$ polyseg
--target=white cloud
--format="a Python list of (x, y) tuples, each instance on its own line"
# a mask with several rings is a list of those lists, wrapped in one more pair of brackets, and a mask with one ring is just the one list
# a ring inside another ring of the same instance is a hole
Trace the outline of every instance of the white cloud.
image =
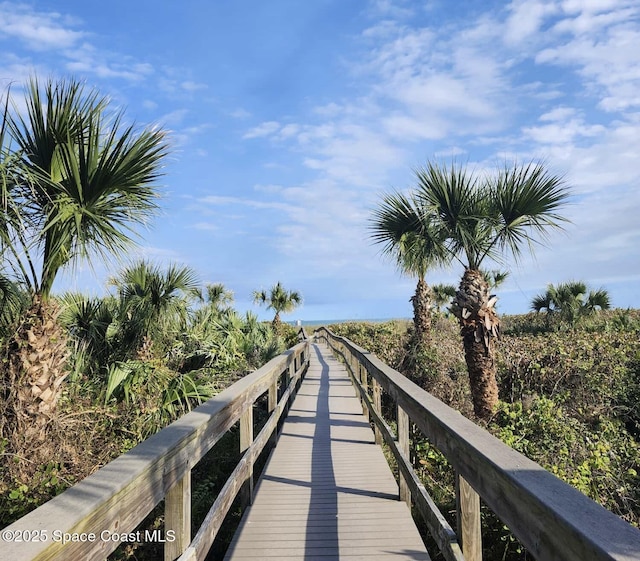
[(67, 49), (75, 45), (85, 37), (88, 33), (71, 29), (73, 21), (56, 12), (37, 12), (27, 5), (10, 2), (1, 2), (0, 7), (0, 36), (4, 35), (22, 42), (33, 50), (42, 51)]
[(194, 82), (194, 81), (188, 80), (181, 83), (182, 89), (188, 92), (193, 92), (205, 89), (209, 88), (206, 84)]
[(180, 108), (182, 109), (177, 109), (160, 117), (158, 120), (165, 126), (172, 126), (174, 127), (182, 124), (189, 113), (189, 110), (185, 108)]
[(278, 135), (280, 139), (284, 139), (295, 136), (299, 133), (300, 129), (299, 125), (295, 124), (287, 124), (281, 128)]
[(370, 0), (370, 11), (374, 16), (381, 17), (379, 16), (401, 19), (411, 17), (415, 12), (414, 5), (408, 0)]
[(296, 213), (298, 209), (297, 206), (276, 201), (262, 201), (239, 197), (210, 195), (198, 199), (199, 202), (208, 205), (213, 205), (217, 206), (226, 205), (237, 205), (246, 206), (258, 209), (269, 209), (283, 211), (290, 213)]
[(138, 81), (143, 79), (153, 71), (149, 65), (137, 64), (131, 66), (93, 61), (85, 59), (68, 62), (66, 65), (67, 70), (73, 73), (95, 74), (98, 77), (104, 79), (118, 78), (133, 81)]
[(196, 222), (192, 227), (198, 230), (209, 231), (217, 231), (221, 228), (216, 224), (215, 224), (208, 222)]
[(539, 120), (544, 121), (563, 121), (568, 119), (574, 116), (577, 112), (575, 108), (563, 106), (559, 106), (554, 108), (553, 109), (542, 114), (539, 118)]
[(155, 71), (150, 64), (137, 61), (132, 57), (100, 50), (87, 40), (96, 36), (93, 34), (78, 28), (82, 23), (74, 18), (57, 12), (42, 10), (23, 4), (8, 2), (0, 2), (0, 39), (9, 42), (18, 42), (26, 46), (27, 51), (36, 51), (38, 64), (24, 57), (30, 67), (42, 74), (51, 73), (51, 67), (44, 70), (39, 67), (46, 65), (45, 60), (53, 56), (57, 57), (54, 71), (59, 72), (63, 67), (67, 73), (93, 75), (105, 80), (116, 78), (131, 81), (139, 81), (150, 76)]
[(256, 127), (252, 128), (243, 135), (242, 139), (250, 139), (264, 137), (271, 135), (280, 129), (280, 123), (273, 121), (268, 121), (262, 123)]
[(152, 111), (158, 108), (158, 104), (156, 101), (148, 100), (143, 100), (142, 105), (145, 109), (152, 110)]
[(541, 29), (546, 19), (559, 12), (559, 7), (556, 2), (547, 0), (514, 0), (509, 4), (508, 9), (510, 14), (506, 21), (505, 30), (505, 39), (507, 44), (516, 45), (524, 41), (541, 33)]
[(521, 131), (536, 143), (545, 144), (559, 144), (574, 143), (579, 141), (585, 137), (594, 137), (602, 135), (606, 132), (606, 128), (601, 125), (587, 125), (582, 118), (572, 118), (570, 119), (554, 119), (555, 122), (539, 126), (525, 127)]
[(237, 108), (229, 113), (230, 116), (237, 119), (246, 119), (250, 117), (251, 113), (242, 108)]
[(452, 146), (452, 147), (437, 151), (434, 154), (436, 158), (450, 158), (462, 155), (467, 154), (467, 150), (461, 148), (456, 146)]
[(578, 25), (576, 21), (587, 16), (582, 13), (573, 18), (566, 18), (557, 24), (556, 31), (562, 31), (570, 34), (570, 39), (561, 43), (555, 43), (542, 50), (536, 57), (538, 64), (552, 64), (575, 70), (585, 83), (588, 93), (600, 98), (599, 107), (608, 112), (624, 111), (640, 106), (640, 99), (637, 94), (640, 84), (640, 51), (637, 47), (640, 43), (640, 27), (638, 23), (640, 7), (636, 6), (632, 9), (618, 7), (610, 13), (602, 14), (596, 20), (592, 15), (588, 29), (582, 24)]
[(281, 192), (284, 188), (280, 185), (270, 184), (265, 185), (261, 184), (256, 184), (253, 189), (258, 192), (269, 193), (277, 193)]

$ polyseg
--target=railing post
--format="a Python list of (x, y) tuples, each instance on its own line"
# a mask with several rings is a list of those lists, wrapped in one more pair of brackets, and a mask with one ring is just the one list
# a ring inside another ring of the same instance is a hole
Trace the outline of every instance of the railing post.
[(481, 517), (480, 516), (480, 497), (467, 481), (458, 474), (456, 474), (456, 490), (457, 522), (458, 538), (464, 555), (465, 561), (482, 561)]
[(191, 540), (191, 470), (187, 469), (185, 475), (168, 490), (165, 499), (165, 537), (170, 531), (174, 532), (175, 539), (172, 541), (166, 540), (164, 548), (164, 561), (173, 561), (179, 557), (187, 548)]
[[(397, 425), (398, 447), (401, 453), (409, 460), (410, 458), (409, 421), (408, 415), (399, 404), (397, 407)], [(405, 501), (411, 509), (411, 493), (408, 484), (400, 471), (399, 476), (399, 497), (401, 501)]]
[[(249, 448), (253, 441), (253, 408), (251, 405), (242, 415), (240, 419), (240, 452), (242, 453)], [(242, 501), (243, 505), (251, 505), (253, 501), (253, 465), (249, 465), (249, 474), (242, 491)]]
[[(382, 387), (374, 377), (373, 380), (373, 407), (375, 411), (378, 415), (382, 416), (381, 409), (381, 399)], [(375, 435), (375, 444), (381, 445), (383, 441), (382, 434), (377, 424), (374, 423)]]

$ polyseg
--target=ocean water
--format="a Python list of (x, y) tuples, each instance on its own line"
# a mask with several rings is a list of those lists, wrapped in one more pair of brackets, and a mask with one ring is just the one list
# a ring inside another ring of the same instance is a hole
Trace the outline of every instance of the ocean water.
[(310, 326), (327, 325), (351, 322), (374, 323), (382, 323), (392, 321), (411, 321), (410, 318), (384, 318), (362, 319), (359, 318), (355, 319), (336, 319), (316, 320), (296, 320), (287, 322), (294, 326), (298, 325), (298, 321), (300, 321), (302, 326)]

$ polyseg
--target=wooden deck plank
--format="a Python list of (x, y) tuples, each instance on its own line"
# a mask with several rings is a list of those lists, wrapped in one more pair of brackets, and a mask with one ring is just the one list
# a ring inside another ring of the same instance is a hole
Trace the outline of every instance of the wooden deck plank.
[(277, 444), (256, 487), (253, 505), (247, 509), (226, 555), (225, 561), (239, 561), (265, 559), (281, 559), (287, 561), (325, 561), (396, 560), (428, 561), (429, 557), (405, 503), (398, 500), (398, 487), (381, 450), (374, 442), (374, 434), (362, 413), (362, 409), (345, 369), (324, 347), (312, 345), (310, 367), (285, 422)]

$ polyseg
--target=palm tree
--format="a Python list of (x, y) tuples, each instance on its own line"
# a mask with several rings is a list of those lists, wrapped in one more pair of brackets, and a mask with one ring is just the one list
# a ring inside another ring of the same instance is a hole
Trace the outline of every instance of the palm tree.
[(601, 288), (597, 290), (590, 290), (584, 303), (583, 308), (585, 315), (591, 315), (600, 311), (610, 309), (611, 305), (610, 297), (608, 293), (605, 289)]
[(443, 307), (451, 302), (452, 298), (454, 298), (456, 294), (456, 290), (455, 286), (451, 285), (441, 284), (436, 285), (432, 286), (432, 290), (434, 298), (434, 305), (437, 310), (441, 313)]
[(483, 275), (491, 290), (495, 289), (502, 285), (506, 280), (509, 276), (509, 271), (494, 270), (482, 271)]
[(197, 299), (200, 295), (197, 277), (194, 271), (188, 267), (180, 267), (172, 264), (164, 271), (144, 260), (125, 268), (118, 277), (111, 280), (110, 284), (116, 287), (119, 293), (120, 309), (121, 338), (123, 347), (132, 349), (140, 360), (152, 358), (153, 336), (185, 328), (187, 320), (188, 304), (190, 300)]
[(302, 302), (302, 297), (297, 291), (287, 291), (279, 282), (268, 291), (263, 290), (253, 292), (253, 299), (255, 303), (262, 305), (266, 305), (267, 309), (271, 309), (275, 311), (275, 315), (272, 321), (272, 325), (275, 332), (280, 333), (281, 329), (281, 323), (280, 314), (290, 312), (297, 308)]
[(579, 281), (570, 281), (556, 286), (552, 284), (548, 285), (546, 292), (533, 298), (531, 308), (537, 312), (546, 311), (547, 317), (547, 326), (551, 321), (552, 317), (556, 316), (574, 326), (580, 318), (593, 314), (599, 310), (610, 309), (610, 298), (608, 293), (605, 289), (589, 290), (585, 282)]
[(78, 293), (67, 292), (58, 299), (61, 307), (59, 321), (66, 329), (75, 347), (72, 356), (75, 363), (75, 372), (81, 371), (85, 374), (91, 376), (107, 371), (110, 364), (119, 358), (123, 358), (121, 343), (117, 341), (117, 323), (118, 300), (112, 296), (108, 296), (104, 298), (91, 297)]
[(532, 250), (533, 244), (545, 239), (549, 229), (559, 228), (564, 219), (556, 212), (566, 201), (568, 193), (561, 178), (547, 172), (541, 164), (532, 163), (522, 166), (505, 167), (496, 174), (480, 177), (455, 164), (447, 166), (428, 163), (427, 168), (417, 171), (418, 187), (416, 195), (445, 233), (449, 255), (463, 265), (465, 270), (451, 307), (460, 324), (475, 413), (482, 420), (490, 417), (498, 401), (498, 391), (496, 377), (495, 340), (498, 336), (500, 323), (495, 308), (497, 297), (489, 292), (489, 285), (481, 270), (481, 266), (486, 259), (501, 261), (508, 252), (517, 260), (525, 246)]
[(443, 240), (438, 231), (433, 226), (430, 215), (423, 207), (420, 201), (413, 197), (408, 197), (400, 193), (394, 193), (384, 197), (379, 207), (375, 210), (371, 225), (373, 242), (383, 244), (382, 252), (395, 258), (399, 270), (404, 274), (418, 278), (415, 294), (411, 299), (414, 312), (413, 322), (416, 341), (420, 344), (425, 344), (429, 339), (431, 324), (431, 290), (425, 280), (427, 271), (443, 262), (444, 252)]
[[(63, 331), (57, 320), (58, 308), (50, 296), (54, 281), (59, 271), (83, 258), (97, 256), (106, 261), (114, 255), (121, 255), (131, 247), (136, 226), (147, 222), (156, 210), (157, 190), (153, 185), (160, 175), (160, 165), (167, 151), (164, 132), (152, 129), (136, 131), (132, 125), (123, 127), (123, 113), (117, 113), (111, 118), (107, 115), (108, 102), (94, 90), (88, 91), (77, 81), (48, 81), (42, 88), (36, 79), (32, 79), (26, 89), (26, 115), (15, 114), (7, 117), (7, 131), (16, 148), (13, 154), (19, 156), (19, 173), (14, 173), (5, 190), (17, 215), (16, 220), (3, 220), (3, 244), (12, 268), (32, 294), (33, 303), (14, 337), (9, 366), (11, 384), (23, 388), (17, 391), (16, 411), (26, 412), (26, 419), (35, 416), (46, 417), (55, 406), (65, 374), (66, 348)], [(34, 362), (28, 358), (35, 355), (41, 357)]]
[(206, 298), (206, 302), (216, 310), (220, 312), (231, 309), (231, 305), (234, 299), (233, 292), (229, 290), (221, 283), (217, 283), (215, 284), (207, 284), (205, 288)]

